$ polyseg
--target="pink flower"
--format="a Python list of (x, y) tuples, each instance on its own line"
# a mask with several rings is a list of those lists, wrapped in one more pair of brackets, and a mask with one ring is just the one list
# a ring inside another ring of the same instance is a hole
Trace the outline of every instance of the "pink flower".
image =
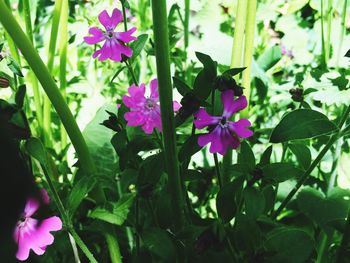
[[(62, 226), (62, 223), (59, 217), (56, 216), (50, 217), (39, 222), (37, 219), (31, 218), (34, 214), (39, 208), (39, 201), (33, 198), (28, 198), (23, 214), (21, 218), (17, 223), (14, 233), (14, 239), (18, 245), (18, 249), (16, 254), (16, 258), (22, 261), (26, 260), (29, 256), (31, 248), (37, 255), (41, 255), (45, 253), (46, 247), (54, 242), (54, 236), (49, 232), (61, 230)], [(43, 201), (48, 203), (48, 198), (47, 194), (43, 193)]]
[[(140, 87), (133, 85), (129, 87), (128, 91), (130, 96), (125, 95), (122, 99), (124, 103), (130, 110), (130, 112), (125, 113), (124, 117), (127, 122), (127, 126), (142, 126), (142, 128), (146, 134), (151, 134), (156, 127), (160, 131), (162, 131), (162, 127), (160, 110), (158, 88), (158, 83), (157, 79), (153, 79), (150, 84), (150, 88), (151, 92), (149, 97), (145, 97), (145, 84), (141, 84)], [(174, 111), (176, 111), (180, 108), (180, 104), (178, 102), (174, 102)]]
[(95, 51), (92, 58), (98, 57), (99, 61), (103, 61), (109, 59), (119, 62), (122, 60), (122, 55), (128, 57), (132, 57), (132, 49), (124, 44), (138, 39), (132, 35), (136, 30), (135, 26), (129, 30), (125, 32), (114, 32), (118, 24), (123, 21), (123, 16), (121, 11), (117, 9), (114, 9), (111, 18), (108, 14), (106, 10), (102, 11), (99, 15), (99, 20), (104, 27), (106, 31), (102, 31), (100, 28), (94, 27), (90, 28), (89, 31), (90, 36), (84, 37), (84, 41), (88, 44), (93, 45), (98, 43), (104, 41), (102, 48)]
[(239, 138), (246, 138), (252, 136), (253, 132), (246, 127), (252, 126), (248, 119), (241, 119), (236, 122), (230, 121), (231, 116), (235, 113), (243, 109), (247, 106), (247, 101), (245, 96), (241, 96), (236, 100), (234, 100), (234, 94), (232, 90), (225, 90), (221, 95), (224, 110), (222, 116), (211, 116), (202, 108), (197, 111), (194, 115), (197, 119), (193, 121), (197, 129), (202, 129), (209, 126), (210, 133), (198, 136), (198, 145), (203, 146), (211, 142), (210, 151), (212, 153), (219, 153), (224, 156), (229, 148), (237, 149), (240, 144)]

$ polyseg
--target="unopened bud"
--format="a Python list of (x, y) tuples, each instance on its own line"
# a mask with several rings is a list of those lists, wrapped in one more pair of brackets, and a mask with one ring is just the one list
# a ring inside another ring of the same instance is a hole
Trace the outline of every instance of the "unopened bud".
[(10, 83), (8, 79), (4, 77), (0, 77), (0, 88), (6, 88), (10, 86)]
[(304, 99), (303, 93), (303, 89), (297, 88), (290, 89), (289, 92), (292, 96), (293, 101), (298, 102), (302, 102)]

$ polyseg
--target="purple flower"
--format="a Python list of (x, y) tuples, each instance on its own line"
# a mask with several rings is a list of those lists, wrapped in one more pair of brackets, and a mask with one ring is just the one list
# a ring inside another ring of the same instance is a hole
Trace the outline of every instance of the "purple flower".
[[(162, 131), (162, 127), (160, 110), (158, 88), (158, 83), (157, 79), (153, 79), (150, 84), (150, 96), (148, 97), (145, 96), (145, 84), (141, 84), (139, 87), (135, 85), (129, 86), (128, 92), (130, 96), (125, 95), (122, 99), (124, 103), (130, 110), (130, 112), (125, 113), (124, 117), (127, 122), (127, 126), (141, 126), (146, 134), (151, 134), (156, 127), (160, 131)], [(174, 111), (176, 111), (180, 108), (180, 104), (178, 102), (174, 102)]]
[(200, 146), (204, 146), (211, 142), (210, 151), (212, 153), (219, 153), (224, 156), (229, 148), (237, 149), (240, 144), (240, 138), (246, 138), (252, 136), (253, 132), (246, 127), (252, 126), (248, 119), (241, 119), (236, 122), (230, 120), (233, 114), (243, 109), (247, 106), (247, 101), (245, 96), (241, 96), (236, 100), (234, 100), (234, 94), (232, 90), (227, 90), (221, 93), (221, 99), (223, 103), (223, 108), (224, 108), (222, 116), (211, 116), (202, 108), (197, 111), (194, 115), (197, 119), (193, 121), (197, 129), (202, 129), (209, 126), (210, 133), (198, 136), (198, 143)]
[(122, 55), (128, 57), (132, 57), (132, 49), (124, 44), (138, 39), (132, 35), (136, 30), (135, 26), (129, 30), (125, 32), (115, 32), (117, 25), (123, 20), (123, 16), (121, 11), (117, 9), (114, 9), (111, 18), (108, 14), (106, 10), (102, 11), (99, 15), (99, 20), (104, 27), (106, 31), (102, 31), (100, 28), (94, 27), (90, 28), (89, 31), (90, 36), (84, 37), (84, 41), (88, 44), (94, 45), (100, 42), (104, 41), (102, 48), (95, 51), (92, 58), (98, 57), (99, 61), (103, 61), (109, 59), (119, 62), (122, 60)]
[[(34, 214), (39, 208), (39, 201), (33, 198), (28, 198), (23, 214), (21, 218), (17, 223), (14, 233), (14, 239), (18, 245), (18, 249), (16, 254), (16, 258), (22, 261), (26, 260), (29, 256), (31, 248), (37, 255), (41, 255), (45, 253), (46, 247), (54, 242), (54, 236), (49, 232), (61, 230), (62, 226), (62, 223), (60, 218), (56, 216), (50, 217), (39, 222), (37, 219), (31, 218)], [(48, 197), (43, 192), (43, 201), (48, 203)]]

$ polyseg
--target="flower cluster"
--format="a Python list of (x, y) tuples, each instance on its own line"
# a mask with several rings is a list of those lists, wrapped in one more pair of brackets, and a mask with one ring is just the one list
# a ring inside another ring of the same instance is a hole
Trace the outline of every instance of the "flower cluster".
[[(18, 249), (16, 254), (16, 258), (22, 261), (27, 260), (29, 256), (30, 250), (33, 250), (37, 255), (41, 255), (45, 253), (46, 248), (53, 243), (54, 239), (53, 235), (49, 232), (57, 231), (62, 229), (62, 223), (60, 218), (56, 216), (50, 217), (46, 219), (40, 221), (33, 218), (33, 216), (39, 208), (40, 203), (37, 199), (33, 198), (29, 198), (26, 203), (24, 211), (19, 221), (17, 222), (14, 233), (14, 239), (18, 245)], [(49, 200), (46, 192), (44, 192), (42, 198), (44, 203), (48, 204)]]
[(231, 90), (227, 90), (221, 93), (221, 98), (223, 105), (223, 112), (221, 116), (212, 116), (207, 113), (205, 109), (201, 108), (194, 115), (195, 117), (194, 124), (197, 129), (209, 128), (209, 133), (198, 136), (198, 143), (201, 147), (211, 143), (209, 151), (212, 153), (218, 153), (222, 155), (226, 154), (228, 148), (236, 149), (240, 144), (240, 138), (246, 138), (252, 136), (253, 132), (247, 128), (251, 126), (251, 124), (248, 119), (241, 119), (235, 122), (230, 120), (233, 114), (243, 109), (247, 106), (247, 100), (245, 96), (241, 96), (234, 100), (234, 92)]

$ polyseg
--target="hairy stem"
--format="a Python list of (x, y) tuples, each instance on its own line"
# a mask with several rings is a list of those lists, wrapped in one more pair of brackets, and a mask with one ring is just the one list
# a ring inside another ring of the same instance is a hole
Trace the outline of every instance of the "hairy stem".
[(178, 156), (176, 145), (176, 138), (174, 121), (173, 100), (170, 67), (170, 58), (168, 26), (167, 16), (166, 1), (164, 0), (152, 0), (152, 12), (154, 25), (153, 25), (155, 44), (155, 49), (158, 79), (159, 83), (159, 94), (160, 100), (161, 116), (163, 127), (163, 136), (164, 144), (165, 162), (169, 180), (169, 190), (171, 194), (174, 214), (174, 219), (175, 229), (178, 230), (182, 228), (185, 222), (184, 201), (180, 178)]

